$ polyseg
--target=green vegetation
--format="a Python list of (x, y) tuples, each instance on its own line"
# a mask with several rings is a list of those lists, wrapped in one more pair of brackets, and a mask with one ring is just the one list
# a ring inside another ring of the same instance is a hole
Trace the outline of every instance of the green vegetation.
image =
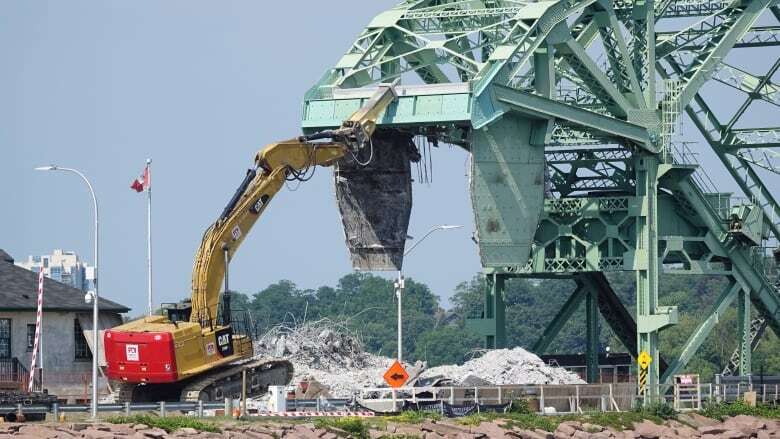
[(428, 420), (435, 421), (439, 420), (443, 417), (439, 413), (420, 411), (404, 411), (398, 415), (385, 417), (386, 421), (393, 422), (411, 424), (418, 424)]
[(330, 430), (343, 431), (348, 433), (353, 437), (361, 439), (368, 438), (370, 425), (359, 418), (355, 417), (346, 417), (344, 418), (318, 418), (314, 420), (315, 427)]
[[(233, 294), (234, 307), (243, 306), (249, 310), (257, 326), (256, 331), (260, 333), (277, 324), (293, 325), (300, 322), (328, 318), (335, 321), (345, 321), (348, 327), (359, 333), (366, 349), (377, 354), (392, 356), (396, 349), (396, 305), (393, 299), (393, 281), (365, 273), (352, 273), (341, 278), (336, 287), (324, 286), (314, 290), (300, 289), (291, 281), (283, 280), (273, 284), (250, 297), (240, 294)], [(410, 360), (427, 360), (430, 365), (458, 362), (462, 362), (470, 351), (481, 346), (481, 340), (463, 329), (464, 320), (459, 316), (451, 322), (437, 297), (426, 285), (407, 278), (404, 296), (404, 346)]]
[(634, 423), (638, 423), (647, 420), (659, 424), (663, 422), (663, 419), (656, 415), (652, 411), (644, 410), (639, 411), (623, 412), (592, 413), (577, 417), (576, 420), (606, 427), (609, 427), (619, 431), (625, 429), (632, 428)]
[(744, 401), (736, 401), (731, 403), (716, 403), (706, 404), (700, 412), (704, 416), (721, 421), (726, 417), (731, 417), (739, 415), (744, 415), (768, 418), (773, 419), (780, 419), (780, 406), (774, 406), (759, 404), (755, 407), (747, 405)]
[(677, 418), (678, 413), (673, 406), (667, 403), (663, 402), (664, 403), (659, 403), (648, 406), (641, 409), (640, 410), (653, 416), (664, 420), (673, 419)]
[(220, 430), (215, 424), (198, 420), (194, 418), (180, 416), (162, 417), (147, 415), (135, 415), (131, 416), (116, 416), (107, 418), (107, 422), (115, 424), (143, 424), (153, 428), (159, 428), (164, 430), (169, 433), (181, 428), (192, 428), (199, 431), (212, 432), (219, 432)]
[[(564, 416), (544, 416), (536, 414), (509, 414), (500, 416), (506, 420), (505, 424), (507, 428), (517, 428), (529, 430), (540, 429), (546, 431), (552, 432), (563, 422), (568, 419)], [(490, 420), (495, 419), (491, 416), (487, 416), (486, 420)]]
[(528, 400), (524, 399), (516, 399), (511, 402), (509, 410), (511, 413), (522, 414), (528, 414), (532, 413)]
[[(233, 296), (234, 306), (249, 309), (257, 323), (256, 331), (260, 333), (279, 323), (290, 325), (306, 320), (314, 320), (326, 317), (336, 321), (345, 321), (349, 327), (359, 333), (367, 350), (374, 353), (391, 356), (396, 350), (396, 308), (391, 280), (365, 273), (354, 273), (342, 277), (335, 287), (323, 286), (313, 290), (300, 288), (288, 280), (279, 281), (250, 296), (239, 294)], [(449, 309), (444, 309), (438, 296), (424, 284), (407, 278), (404, 299), (404, 343), (408, 361), (425, 360), (432, 366), (464, 361), (471, 350), (482, 346), (482, 339), (465, 330), (465, 317), (482, 303), (485, 282), (479, 275), (457, 286), (454, 292), (436, 292), (442, 296), (451, 296)], [(505, 297), (508, 345), (531, 347), (576, 287), (573, 281), (566, 280), (540, 280), (514, 279), (508, 282)], [(721, 276), (683, 276), (665, 275), (660, 278), (660, 304), (679, 306), (680, 323), (661, 332), (661, 351), (667, 354), (667, 361), (679, 354), (686, 341), (727, 283)], [(721, 318), (686, 370), (700, 374), (702, 382), (706, 382), (726, 364), (737, 343), (735, 329), (737, 324), (735, 310), (729, 309)], [(548, 353), (568, 353), (585, 352), (585, 332), (584, 307), (564, 326)], [(755, 373), (780, 374), (780, 342), (774, 333), (769, 330), (753, 356)], [(633, 313), (635, 300), (635, 279), (630, 273), (613, 273), (608, 276), (613, 287), (629, 311)], [(611, 346), (613, 352), (625, 351), (609, 327), (602, 320), (600, 338), (601, 347)]]
[(553, 432), (562, 422), (575, 421), (582, 423), (587, 423), (604, 427), (610, 427), (618, 431), (632, 428), (633, 424), (647, 420), (660, 424), (664, 419), (657, 415), (651, 410), (640, 410), (628, 412), (597, 412), (578, 415), (545, 416), (534, 413), (475, 414), (455, 420), (462, 425), (476, 426), (483, 422), (489, 422), (501, 418), (507, 428), (517, 428), (529, 430), (538, 429)]
[(455, 419), (458, 424), (469, 426), (477, 426), (481, 423), (490, 420), (495, 419), (495, 417), (491, 417), (487, 415), (477, 414), (476, 413), (461, 418)]

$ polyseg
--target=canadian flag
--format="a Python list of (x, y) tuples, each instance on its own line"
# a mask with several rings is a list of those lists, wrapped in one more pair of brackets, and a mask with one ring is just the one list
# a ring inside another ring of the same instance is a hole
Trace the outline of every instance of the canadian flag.
[(150, 189), (151, 185), (150, 172), (148, 164), (144, 169), (142, 175), (138, 178), (134, 180), (130, 187), (139, 193)]

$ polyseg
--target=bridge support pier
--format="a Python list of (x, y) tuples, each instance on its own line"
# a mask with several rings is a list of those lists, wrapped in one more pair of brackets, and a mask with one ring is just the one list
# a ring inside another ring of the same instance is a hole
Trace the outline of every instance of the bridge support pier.
[[(636, 273), (636, 299), (637, 341), (638, 353), (647, 352), (653, 359), (657, 359), (659, 355), (658, 343), (660, 326), (654, 317), (658, 310), (658, 273), (657, 189), (658, 158), (647, 154), (640, 154), (635, 158), (637, 207), (636, 224), (636, 247), (633, 259), (633, 268)], [(643, 396), (652, 401), (659, 396), (659, 361), (651, 361), (648, 369), (647, 386)]]

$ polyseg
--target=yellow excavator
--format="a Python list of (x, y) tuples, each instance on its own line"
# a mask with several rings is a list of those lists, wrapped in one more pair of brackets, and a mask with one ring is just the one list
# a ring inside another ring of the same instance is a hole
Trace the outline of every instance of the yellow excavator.
[[(169, 401), (213, 401), (241, 395), (242, 375), (246, 370), (248, 394), (252, 396), (262, 394), (269, 385), (286, 385), (293, 377), (293, 366), (288, 360), (273, 358), (254, 358), (251, 330), (234, 319), (230, 304), (228, 263), (272, 199), (289, 179), (305, 180), (309, 170), (316, 166), (331, 166), (347, 154), (355, 156), (370, 146), (378, 117), (396, 98), (394, 84), (381, 86), (365, 104), (338, 128), (267, 145), (255, 155), (254, 164), (216, 222), (206, 230), (196, 256), (193, 270), (191, 300), (177, 305), (163, 307), (168, 314), (145, 317), (108, 330), (103, 334), (108, 377), (114, 384), (115, 397), (118, 402)], [(224, 279), (224, 294), (219, 293)]]

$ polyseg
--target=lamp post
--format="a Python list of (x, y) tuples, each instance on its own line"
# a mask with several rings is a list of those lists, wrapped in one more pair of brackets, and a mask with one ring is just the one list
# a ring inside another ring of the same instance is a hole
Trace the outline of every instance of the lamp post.
[(98, 289), (99, 281), (98, 277), (99, 255), (99, 227), (98, 204), (92, 185), (83, 173), (75, 169), (52, 165), (34, 168), (38, 171), (61, 171), (73, 173), (77, 175), (85, 182), (89, 189), (92, 198), (94, 211), (94, 290), (85, 297), (88, 303), (91, 298), (93, 305), (93, 341), (92, 346), (93, 350), (92, 369), (92, 388), (91, 415), (92, 419), (97, 419), (98, 390), (98, 360), (99, 356), (98, 327), (98, 317), (99, 312), (98, 301)]
[[(397, 328), (397, 360), (400, 364), (403, 358), (402, 353), (402, 300), (402, 296), (405, 285), (405, 280), (401, 270), (399, 270), (397, 279), (394, 285), (396, 291), (397, 303), (397, 313), (398, 317)], [(462, 225), (438, 225), (431, 228), (421, 239), (416, 242), (408, 249), (404, 252), (403, 256), (405, 257), (410, 254), (413, 250), (429, 236), (439, 230), (449, 230), (462, 228)]]

